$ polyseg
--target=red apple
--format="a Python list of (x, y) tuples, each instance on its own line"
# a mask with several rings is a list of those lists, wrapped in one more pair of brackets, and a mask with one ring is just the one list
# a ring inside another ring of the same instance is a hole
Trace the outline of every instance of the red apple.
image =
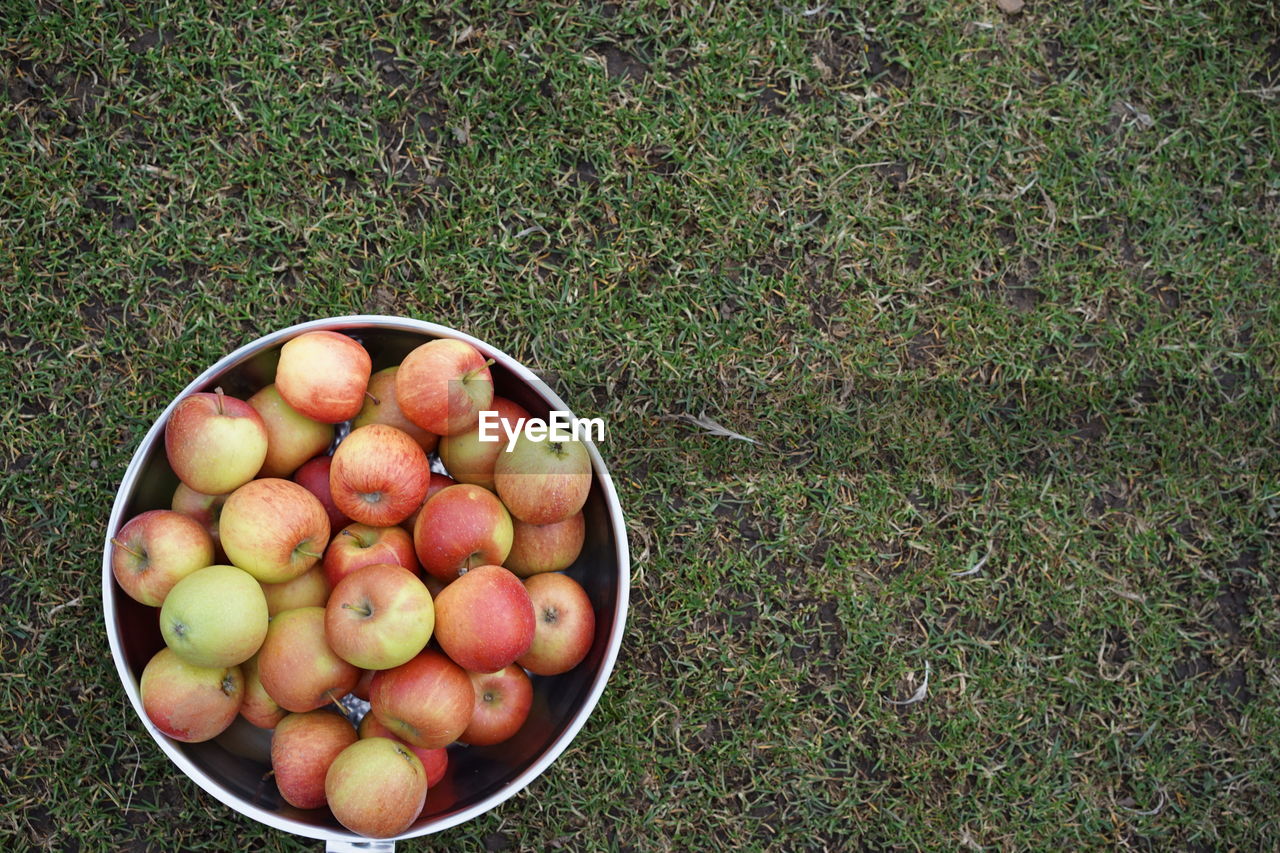
[(262, 417), (268, 436), (268, 447), (266, 457), (257, 477), (289, 477), (305, 462), (328, 449), (334, 438), (334, 426), (307, 418), (292, 407), (283, 399), (275, 385), (268, 385), (256, 392), (247, 401)]
[(199, 522), (211, 536), (214, 547), (214, 562), (227, 563), (220, 541), (220, 535), (218, 531), (218, 522), (227, 494), (209, 495), (194, 490), (180, 481), (172, 497), (170, 509), (188, 516)]
[(448, 749), (443, 747), (429, 749), (415, 746), (404, 742), (378, 720), (374, 714), (368, 712), (362, 719), (358, 729), (359, 738), (383, 737), (402, 743), (419, 758), (423, 765), (429, 790), (438, 784), (445, 774), (448, 762)]
[(343, 578), (364, 566), (385, 563), (398, 565), (416, 573), (418, 565), (411, 535), (398, 526), (376, 527), (358, 523), (352, 523), (343, 528), (331, 541), (324, 555), (323, 569), (331, 584), (336, 586)]
[(502, 452), (495, 463), (494, 477), (497, 494), (514, 517), (531, 524), (545, 525), (564, 520), (583, 508), (591, 486), (591, 462), (585, 445), (578, 441), (533, 440), (522, 432), (511, 450)]
[[(432, 471), (423, 504), (437, 492), (448, 486), (458, 484), (451, 477)], [(421, 511), (421, 506), (398, 525), (412, 535), (415, 528), (417, 518)]]
[(464, 669), (439, 652), (429, 647), (410, 661), (392, 669), (379, 671), (372, 680), (369, 699), (372, 712), (379, 721), (407, 743), (427, 748), (444, 747), (455, 740), (468, 725), (474, 704), (474, 690)]
[(335, 586), (326, 606), (325, 633), (329, 645), (338, 656), (360, 668), (374, 670), (389, 669), (407, 662), (421, 652), (431, 637), (434, 625), (434, 607), (431, 595), (415, 573), (393, 564), (375, 564), (361, 568), (345, 577)]
[(335, 503), (340, 510), (357, 522), (382, 527), (398, 524), (422, 504), (429, 484), (430, 464), (421, 447), (403, 431), (381, 424), (371, 424), (352, 431), (339, 445), (334, 454), (330, 475), (330, 490)]
[(442, 489), (424, 504), (415, 525), (414, 539), (418, 560), (427, 572), (447, 582), (458, 576), (461, 571), (483, 565), (500, 565), (506, 558), (511, 547), (512, 527), (510, 515), (500, 501), (490, 492), (479, 486), (460, 484)]
[(144, 710), (148, 718), (161, 732), (174, 739), (185, 742), (200, 742), (210, 740), (226, 729), (238, 714), (244, 694), (244, 682), (240, 667), (202, 667), (187, 663), (171, 649), (163, 648), (146, 664), (140, 682), (140, 691)]
[(354, 418), (361, 411), (371, 372), (371, 359), (364, 347), (349, 336), (330, 331), (311, 331), (287, 341), (281, 348), (275, 383), (280, 395), (296, 410), (312, 420), (334, 424)]
[(328, 517), (318, 499), (305, 488), (289, 480), (268, 478), (249, 482), (232, 492), (224, 505), (219, 524), (223, 547), (232, 563), (248, 572), (264, 583), (279, 583), (296, 578), (317, 563), (327, 545), (330, 532)]
[(316, 496), (323, 506), (330, 521), (330, 530), (339, 530), (351, 523), (351, 519), (339, 510), (333, 501), (330, 489), (330, 476), (332, 457), (326, 455), (315, 457), (302, 465), (294, 474), (292, 479)]
[(327, 644), (324, 627), (325, 611), (323, 607), (304, 607), (282, 612), (273, 617), (259, 653), (259, 677), (268, 694), (284, 709), (295, 712), (310, 711), (336, 701), (350, 692), (359, 679), (360, 670), (336, 655)]
[(150, 510), (137, 515), (122, 526), (111, 540), (113, 546), (111, 560), (113, 573), (121, 588), (133, 599), (151, 607), (160, 606), (171, 588), (179, 581), (196, 570), (212, 565), (214, 558), (213, 540), (203, 525), (186, 515), (170, 510)]
[(529, 595), (519, 578), (501, 566), (491, 565), (471, 569), (444, 588), (435, 600), (436, 616), (435, 637), (441, 648), (455, 663), (470, 671), (488, 673), (503, 669), (529, 650), (535, 631), (534, 609)]
[(531, 673), (547, 676), (560, 674), (573, 669), (585, 658), (593, 643), (595, 628), (595, 614), (589, 598), (583, 587), (567, 575), (556, 573), (546, 573), (527, 578), (524, 583), (532, 602), (536, 620), (534, 638), (529, 650), (516, 661)]
[(351, 694), (365, 702), (369, 701), (371, 683), (376, 671), (374, 670), (361, 670), (359, 678), (356, 684), (351, 690)]
[(511, 550), (503, 565), (522, 578), (545, 572), (561, 571), (572, 566), (581, 552), (585, 539), (585, 523), (583, 514), (580, 510), (562, 521), (544, 525), (532, 525), (513, 518), (513, 538)]
[(286, 610), (309, 606), (324, 606), (329, 597), (332, 587), (321, 565), (317, 564), (294, 579), (280, 583), (261, 585), (267, 602), (269, 615), (273, 616)]
[(452, 339), (437, 339), (423, 344), (409, 353), (401, 363), (395, 377), (396, 394), (401, 410), (412, 422), (437, 435), (446, 436), (466, 431), (476, 424), (481, 410), (489, 406), (493, 395), (492, 377), (485, 357), (469, 343)]
[(484, 746), (498, 744), (510, 738), (521, 728), (528, 716), (532, 701), (532, 685), (529, 677), (522, 668), (513, 664), (493, 673), (469, 673), (475, 692), (475, 704), (469, 725), (459, 738), (461, 742), (474, 746)]
[(398, 367), (393, 366), (374, 373), (370, 378), (367, 394), (361, 411), (352, 423), (353, 429), (374, 423), (380, 423), (400, 429), (414, 439), (427, 455), (436, 450), (439, 436), (420, 427), (405, 417), (398, 404), (395, 392), (395, 377)]
[(244, 682), (244, 699), (239, 712), (250, 724), (263, 729), (273, 729), (287, 713), (266, 691), (261, 682), (258, 669), (258, 655), (256, 654), (241, 665)]
[(330, 710), (316, 710), (308, 712), (288, 714), (275, 727), (271, 741), (271, 763), (275, 782), (284, 800), (298, 809), (320, 808), (326, 804), (325, 781), (330, 766), (339, 754), (358, 739), (355, 728), (346, 717)]
[(330, 765), (325, 780), (325, 791), (330, 809), (337, 820), (350, 831), (372, 838), (389, 838), (402, 834), (416, 821), (422, 810), (427, 790), (425, 771), (417, 757), (403, 745), (389, 739), (375, 737), (357, 741), (341, 752)]
[(268, 451), (268, 433), (261, 416), (245, 401), (224, 395), (220, 387), (213, 393), (194, 393), (181, 400), (174, 409), (165, 427), (165, 445), (168, 462), (179, 479), (193, 490), (212, 495), (228, 493), (252, 479), (261, 467)]
[(494, 491), (494, 464), (508, 441), (508, 430), (513, 433), (519, 430), (523, 421), (529, 418), (529, 412), (517, 404), (502, 397), (494, 396), (490, 404), (479, 416), (484, 419), (486, 412), (496, 412), (497, 430), (489, 432), (498, 439), (494, 441), (481, 441), (481, 427), (479, 423), (467, 431), (444, 437), (440, 441), (438, 449), (440, 458), (452, 477), (459, 482), (478, 485)]

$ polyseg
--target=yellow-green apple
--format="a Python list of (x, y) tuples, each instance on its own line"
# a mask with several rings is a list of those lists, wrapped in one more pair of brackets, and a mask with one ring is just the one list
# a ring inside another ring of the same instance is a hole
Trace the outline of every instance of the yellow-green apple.
[(445, 747), (456, 739), (469, 723), (474, 703), (474, 691), (465, 670), (440, 652), (430, 646), (412, 660), (395, 668), (378, 671), (371, 682), (369, 699), (371, 711), (382, 724), (407, 743), (427, 748)]
[(334, 424), (354, 418), (361, 411), (371, 372), (371, 358), (362, 345), (349, 336), (330, 331), (314, 331), (304, 333), (288, 341), (281, 347), (275, 380), (275, 384), (281, 395), (294, 409), (312, 420)]
[[(464, 432), (444, 437), (440, 440), (438, 451), (441, 460), (452, 477), (459, 482), (478, 485), (494, 491), (494, 465), (510, 434), (516, 434), (521, 428), (522, 422), (529, 418), (529, 412), (519, 405), (505, 398), (494, 396), (489, 406), (480, 413), (481, 423)], [(485, 433), (492, 436), (497, 440), (489, 441), (480, 440), (482, 423), (492, 421), (493, 426)]]
[(306, 809), (320, 808), (326, 804), (325, 781), (329, 767), (339, 754), (358, 739), (356, 729), (345, 716), (330, 710), (320, 709), (307, 712), (287, 714), (275, 727), (271, 739), (271, 763), (274, 779), (283, 798), (296, 808)]
[(276, 583), (263, 583), (262, 587), (267, 601), (269, 614), (273, 616), (283, 611), (307, 606), (325, 606), (332, 588), (322, 565), (318, 564), (292, 580)]
[(301, 712), (313, 710), (340, 699), (352, 690), (359, 678), (360, 670), (336, 655), (328, 645), (325, 636), (325, 609), (321, 607), (304, 607), (282, 612), (273, 617), (259, 653), (259, 677), (268, 694), (286, 711)]
[(429, 454), (437, 449), (439, 436), (426, 430), (409, 420), (401, 410), (397, 401), (395, 389), (395, 375), (398, 370), (396, 365), (376, 372), (370, 377), (367, 393), (361, 412), (352, 422), (353, 429), (374, 423), (385, 424), (402, 430), (416, 441), (422, 448), (425, 453)]
[(485, 673), (494, 672), (507, 666), (529, 650), (536, 629), (533, 604), (521, 580), (508, 570), (496, 565), (488, 565), (471, 569), (446, 586), (435, 599), (435, 638), (447, 656), (466, 670)]
[(479, 486), (461, 484), (443, 488), (424, 503), (415, 524), (414, 541), (418, 560), (427, 572), (448, 582), (465, 570), (483, 565), (500, 565), (508, 556), (512, 539), (512, 520), (506, 509), (493, 493)]
[(165, 447), (170, 466), (181, 481), (196, 491), (212, 495), (228, 493), (252, 479), (256, 475), (267, 455), (268, 437), (266, 426), (257, 411), (245, 401), (224, 395), (218, 387), (213, 393), (201, 392), (190, 394), (176, 405), (165, 426)]
[(398, 526), (374, 527), (356, 522), (343, 527), (332, 539), (324, 555), (323, 568), (331, 584), (335, 586), (346, 576), (364, 566), (385, 563), (398, 565), (416, 573), (418, 564), (411, 535)]
[[(446, 487), (458, 484), (455, 480), (443, 474), (432, 471), (423, 504), (437, 492)], [(403, 528), (412, 536), (415, 528), (417, 518), (421, 511), (421, 505), (412, 514), (398, 525)]]
[(327, 455), (322, 455), (314, 458), (305, 463), (294, 473), (292, 480), (306, 488), (321, 502), (329, 518), (331, 531), (340, 529), (351, 523), (351, 519), (339, 510), (333, 501), (329, 485), (332, 457)]
[(326, 799), (335, 818), (345, 827), (355, 833), (371, 838), (388, 838), (400, 835), (412, 826), (422, 811), (427, 791), (425, 771), (419, 759), (404, 745), (386, 738), (375, 737), (356, 741), (341, 752), (329, 766), (325, 780)]
[(199, 522), (211, 536), (214, 547), (214, 563), (225, 563), (226, 559), (220, 541), (220, 535), (218, 531), (218, 522), (227, 494), (211, 495), (195, 491), (180, 481), (172, 496), (170, 509), (188, 516)]
[(500, 454), (496, 463), (494, 477), (497, 494), (514, 517), (531, 524), (545, 525), (564, 520), (582, 509), (591, 487), (591, 463), (585, 445), (575, 440), (556, 441), (531, 439), (527, 432), (522, 432), (511, 449)]
[(279, 706), (269, 695), (261, 683), (258, 667), (258, 655), (256, 654), (240, 665), (244, 680), (244, 700), (239, 712), (250, 724), (263, 729), (273, 729), (288, 712)]
[(424, 499), (430, 480), (430, 463), (422, 448), (403, 431), (383, 424), (371, 424), (352, 431), (335, 450), (330, 473), (330, 489), (334, 502), (341, 511), (357, 522), (381, 527), (398, 524), (416, 510)]
[(248, 398), (248, 402), (262, 417), (268, 436), (267, 455), (257, 477), (289, 477), (304, 463), (317, 455), (326, 451), (333, 440), (335, 431), (332, 424), (320, 422), (304, 416), (286, 402), (274, 384), (266, 386)]
[(585, 658), (593, 643), (595, 628), (595, 613), (589, 598), (583, 587), (567, 575), (559, 573), (546, 573), (533, 576), (523, 581), (534, 607), (536, 624), (533, 641), (528, 651), (516, 659), (519, 664), (534, 674), (547, 676), (561, 674), (574, 668)]
[(244, 693), (244, 682), (239, 666), (202, 667), (189, 663), (168, 648), (163, 648), (152, 657), (144, 669), (140, 682), (141, 699), (148, 718), (161, 732), (174, 739), (185, 742), (200, 742), (212, 739), (227, 728), (239, 712)]
[(448, 763), (448, 750), (444, 747), (429, 749), (412, 745), (403, 741), (379, 721), (373, 713), (367, 713), (362, 719), (358, 729), (359, 738), (383, 737), (402, 743), (416, 755), (423, 765), (429, 790), (438, 784), (445, 774)]
[(477, 423), (480, 411), (490, 405), (493, 395), (493, 385), (489, 367), (490, 363), (472, 344), (452, 339), (437, 339), (420, 345), (403, 359), (395, 376), (396, 394), (401, 411), (415, 424), (439, 436), (446, 436), (466, 431)]
[(269, 617), (265, 597), (258, 582), (246, 572), (233, 566), (216, 565), (197, 570), (175, 584), (163, 602), (160, 612), (160, 628), (166, 644), (188, 663), (204, 667), (229, 667), (246, 661), (259, 649), (266, 634)]
[(235, 490), (224, 504), (219, 524), (222, 544), (230, 561), (264, 583), (281, 583), (297, 577), (307, 571), (319, 561), (328, 543), (330, 531), (328, 517), (319, 500), (304, 487), (291, 481), (277, 478), (267, 478), (252, 481)]
[(522, 578), (545, 572), (561, 571), (572, 566), (581, 552), (585, 538), (585, 524), (583, 514), (580, 510), (562, 521), (544, 525), (533, 525), (513, 518), (513, 538), (511, 550), (503, 565)]
[(362, 669), (383, 670), (404, 664), (421, 652), (431, 638), (434, 626), (434, 607), (431, 595), (416, 574), (398, 565), (383, 563), (363, 567), (345, 577), (335, 586), (326, 606), (325, 631), (329, 646), (338, 656)]
[(121, 527), (112, 539), (111, 563), (114, 576), (121, 587), (131, 598), (151, 607), (160, 606), (170, 590), (178, 581), (197, 570), (211, 565), (214, 561), (213, 539), (203, 525), (190, 517), (171, 510), (148, 510), (134, 517)]
[(521, 728), (528, 716), (532, 700), (532, 686), (530, 678), (520, 666), (512, 664), (496, 672), (488, 673), (468, 672), (475, 691), (475, 703), (470, 723), (459, 738), (461, 742), (474, 746), (486, 746), (500, 743), (510, 738)]

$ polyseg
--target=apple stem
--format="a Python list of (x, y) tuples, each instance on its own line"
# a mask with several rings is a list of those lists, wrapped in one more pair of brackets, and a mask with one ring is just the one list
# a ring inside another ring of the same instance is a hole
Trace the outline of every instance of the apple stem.
[(117, 538), (113, 537), (110, 540), (112, 544), (130, 554), (138, 559), (145, 559), (144, 555), (135, 550)]
[(295, 549), (295, 553), (299, 554), (305, 557), (317, 559), (321, 558), (323, 555), (306, 550), (300, 545)]
[(224, 414), (224, 403), (223, 405), (224, 392), (221, 386), (217, 386), (214, 390), (217, 401), (217, 413), (220, 415)]
[(365, 395), (376, 405), (381, 405), (379, 398), (374, 395), (366, 390)]
[(491, 358), (486, 360), (482, 366), (467, 372), (461, 377), (461, 381), (465, 383), (472, 379), (482, 371), (487, 369), (495, 364), (495, 360)]
[(353, 710), (343, 701), (344, 697), (336, 696), (332, 687), (325, 694), (333, 704), (335, 704), (344, 715), (349, 717), (353, 715)]

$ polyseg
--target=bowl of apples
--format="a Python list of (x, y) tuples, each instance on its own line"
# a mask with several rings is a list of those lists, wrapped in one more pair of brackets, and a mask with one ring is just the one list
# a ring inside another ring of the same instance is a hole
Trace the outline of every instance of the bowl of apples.
[(276, 331), (230, 353), (194, 379), (156, 418), (125, 471), (110, 515), (103, 554), (103, 603), (109, 643), (125, 692), (147, 731), (174, 764), (217, 800), (262, 824), (327, 843), (325, 849), (390, 849), (398, 839), (438, 832), (478, 816), (518, 793), (550, 766), (581, 730), (605, 689), (623, 637), (629, 590), (629, 552), (620, 502), (594, 439), (603, 438), (603, 423), (573, 417), (567, 404), (530, 370), (500, 350), (451, 328), (403, 317), (361, 315), (312, 321)]

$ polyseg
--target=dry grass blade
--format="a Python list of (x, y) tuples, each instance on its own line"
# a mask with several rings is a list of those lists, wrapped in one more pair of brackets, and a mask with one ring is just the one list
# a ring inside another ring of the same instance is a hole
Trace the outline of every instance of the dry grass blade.
[(696, 417), (687, 413), (679, 414), (678, 418), (685, 420), (701, 428), (710, 434), (743, 441), (753, 444), (759, 444), (757, 440), (733, 431), (706, 416), (705, 410)]

